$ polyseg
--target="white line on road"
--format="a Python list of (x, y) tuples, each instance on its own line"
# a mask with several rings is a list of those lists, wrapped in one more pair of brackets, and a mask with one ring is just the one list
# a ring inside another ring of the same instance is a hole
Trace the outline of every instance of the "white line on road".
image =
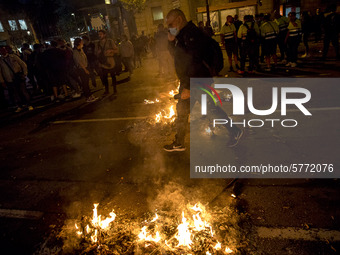
[(115, 121), (130, 120), (142, 120), (147, 118), (150, 116), (144, 116), (140, 117), (130, 117), (114, 118), (110, 118), (92, 119), (88, 119), (72, 120), (68, 120), (54, 121), (50, 123), (54, 124), (58, 124), (73, 123), (80, 123), (97, 122)]
[[(130, 117), (110, 118), (90, 119), (70, 120), (63, 120), (50, 122), (53, 124), (57, 124), (76, 123), (80, 123), (99, 122), (115, 121), (130, 120), (141, 120), (149, 118), (151, 116), (144, 116), (140, 117)], [(310, 108), (307, 110), (313, 111), (311, 112), (320, 111), (331, 111), (340, 110), (340, 107), (326, 107), (324, 108)], [(287, 109), (287, 112), (300, 112), (300, 110), (298, 109)], [(280, 112), (282, 111), (278, 110), (274, 112)]]
[(34, 219), (39, 219), (42, 217), (43, 213), (38, 211), (17, 210), (7, 209), (0, 209), (0, 218), (12, 218), (27, 219), (31, 219), (36, 220)]
[(308, 241), (315, 241), (326, 240), (334, 242), (335, 241), (340, 241), (340, 232), (335, 230), (322, 229), (318, 228), (308, 229), (309, 230), (295, 228), (291, 227), (283, 228), (275, 228), (261, 227), (257, 227), (257, 231), (258, 237), (263, 238), (268, 238), (291, 239), (298, 239)]

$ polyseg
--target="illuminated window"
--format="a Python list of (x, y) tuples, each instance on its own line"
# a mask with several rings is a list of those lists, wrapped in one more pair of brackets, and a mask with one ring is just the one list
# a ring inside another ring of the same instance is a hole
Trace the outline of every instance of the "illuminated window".
[(21, 30), (28, 30), (27, 25), (25, 21), (26, 20), (19, 20), (19, 23)]
[(151, 10), (152, 11), (153, 19), (154, 21), (163, 20), (163, 14), (162, 7), (152, 7)]
[(0, 32), (4, 32), (4, 29), (2, 23), (0, 21)]
[(15, 20), (10, 20), (8, 21), (9, 23), (10, 28), (13, 32), (14, 31), (18, 30), (18, 28), (17, 24)]

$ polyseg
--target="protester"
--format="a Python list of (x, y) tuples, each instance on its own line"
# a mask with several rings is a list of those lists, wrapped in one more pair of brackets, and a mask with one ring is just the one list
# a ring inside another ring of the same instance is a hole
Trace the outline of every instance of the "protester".
[(85, 35), (83, 36), (82, 36), (84, 47), (83, 45), (83, 50), (86, 55), (88, 62), (88, 66), (87, 68), (90, 73), (90, 77), (91, 81), (93, 87), (97, 87), (96, 76), (98, 74), (100, 74), (100, 70), (95, 52), (95, 44), (89, 40), (91, 39), (86, 35)]
[(88, 63), (86, 55), (83, 50), (83, 42), (81, 38), (76, 38), (74, 42), (73, 58), (76, 69), (81, 81), (81, 84), (84, 94), (86, 98), (86, 102), (90, 103), (95, 101), (99, 98), (93, 96), (91, 93), (89, 86), (89, 82), (90, 74), (89, 70), (86, 68), (88, 67)]
[(120, 52), (125, 69), (126, 72), (129, 72), (130, 77), (133, 73), (133, 64), (134, 52), (134, 48), (132, 43), (125, 34), (122, 37), (122, 41), (120, 42), (119, 47)]
[(109, 90), (108, 75), (110, 74), (112, 79), (113, 93), (113, 94), (117, 94), (116, 73), (116, 68), (115, 70), (116, 64), (114, 59), (114, 55), (118, 53), (118, 49), (116, 45), (112, 39), (108, 39), (107, 36), (106, 31), (102, 30), (101, 29), (98, 33), (100, 40), (96, 43), (95, 48), (95, 52), (99, 62), (101, 69), (101, 79), (102, 83), (105, 87), (105, 90), (104, 95), (105, 95), (109, 94)]
[(237, 39), (236, 28), (234, 24), (233, 23), (233, 19), (231, 15), (227, 15), (226, 22), (223, 26), (220, 32), (221, 40), (226, 50), (227, 56), (228, 56), (229, 66), (229, 72), (230, 72), (234, 71), (232, 61), (232, 57), (234, 57), (234, 61), (235, 63), (236, 69), (239, 69), (238, 63), (237, 52)]
[(306, 58), (310, 57), (309, 48), (309, 43), (308, 43), (311, 32), (312, 34), (313, 27), (313, 23), (311, 15), (306, 11), (305, 10), (302, 14), (301, 24), (303, 37), (303, 41), (305, 48), (305, 54), (301, 57)]
[(164, 28), (164, 24), (159, 24), (157, 33), (155, 34), (156, 48), (157, 55), (159, 66), (159, 71), (157, 77), (171, 78), (172, 77), (174, 72), (173, 69), (173, 59), (169, 52), (168, 33)]
[[(175, 70), (180, 81), (179, 96), (177, 107), (176, 137), (172, 144), (166, 145), (162, 148), (166, 151), (170, 152), (175, 151), (182, 151), (186, 150), (184, 143), (186, 132), (188, 125), (188, 118), (190, 111), (190, 77), (212, 77), (209, 68), (206, 64), (213, 53), (211, 50), (210, 43), (212, 39), (203, 34), (191, 21), (188, 22), (183, 12), (178, 9), (173, 9), (167, 14), (166, 21), (169, 31), (168, 37), (174, 48)], [(243, 133), (238, 127), (234, 126), (232, 128), (228, 127), (231, 137), (230, 146), (236, 145)], [(224, 119), (229, 119), (224, 112), (218, 107), (212, 107), (215, 114)]]
[(315, 43), (319, 42), (321, 40), (322, 34), (322, 27), (324, 22), (324, 18), (323, 14), (319, 8), (316, 10), (315, 16), (313, 18), (313, 23), (315, 38)]
[(9, 54), (3, 46), (0, 50), (1, 59), (0, 60), (0, 85), (3, 87), (7, 87), (9, 94), (10, 99), (17, 107), (15, 112), (18, 113), (23, 110), (24, 105), (28, 106), (28, 110), (32, 110), (34, 109), (31, 104), (30, 97), (27, 91), (25, 80), (27, 73), (27, 66), (24, 61), (21, 60), (17, 55), (13, 54)]
[[(44, 65), (47, 69), (49, 84), (51, 84), (53, 92), (53, 95), (51, 95), (51, 102), (57, 101), (55, 102), (60, 102), (60, 99), (63, 99), (68, 96), (68, 93), (66, 85), (67, 81), (67, 77), (65, 69), (66, 67), (66, 58), (63, 50), (57, 47), (59, 42), (53, 40), (50, 47), (43, 53)], [(59, 88), (63, 89), (65, 95), (59, 94)]]
[(249, 58), (249, 64), (248, 73), (253, 73), (256, 62), (257, 54), (259, 31), (259, 29), (257, 25), (252, 19), (250, 15), (246, 15), (244, 18), (244, 24), (240, 26), (238, 33), (238, 37), (240, 41), (240, 47), (241, 63), (240, 70), (238, 70), (239, 75), (240, 74), (244, 74), (245, 72), (245, 66), (247, 55)]
[(296, 13), (294, 12), (290, 12), (289, 15), (289, 20), (288, 31), (285, 42), (286, 42), (287, 46), (288, 58), (288, 63), (285, 65), (288, 67), (296, 67), (297, 65), (298, 51), (298, 47), (301, 41), (301, 36), (302, 32), (301, 27), (301, 22), (300, 20), (296, 18)]
[(325, 14), (324, 25), (324, 29), (325, 33), (324, 38), (323, 57), (321, 58), (326, 59), (328, 53), (330, 42), (332, 42), (332, 44), (335, 50), (337, 60), (338, 59), (340, 59), (339, 48), (339, 41), (340, 23), (340, 19), (339, 14), (336, 13), (336, 5), (330, 5), (327, 9)]
[(271, 66), (270, 62), (272, 56), (274, 63), (275, 68), (277, 64), (277, 58), (276, 54), (277, 48), (277, 36), (279, 32), (279, 28), (277, 24), (274, 22), (270, 20), (270, 14), (266, 14), (263, 19), (263, 22), (260, 29), (261, 33), (261, 38), (263, 39), (262, 50), (266, 59), (266, 67), (265, 71), (271, 71)]

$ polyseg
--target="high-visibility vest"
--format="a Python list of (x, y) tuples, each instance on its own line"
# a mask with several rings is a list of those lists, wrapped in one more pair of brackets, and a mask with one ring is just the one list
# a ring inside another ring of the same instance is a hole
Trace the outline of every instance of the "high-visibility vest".
[(295, 22), (297, 25), (298, 26), (294, 26), (292, 22), (289, 22), (288, 28), (289, 32), (289, 37), (295, 37), (301, 35), (302, 31), (301, 22), (299, 19), (296, 19)]
[(271, 21), (269, 21), (262, 24), (260, 29), (261, 31), (261, 35), (265, 40), (274, 39), (276, 38), (279, 31), (278, 25), (275, 23)]
[(229, 40), (234, 38), (236, 32), (236, 28), (234, 24), (230, 24), (230, 25), (225, 24), (222, 28), (221, 31), (222, 34), (224, 34), (224, 40)]
[(277, 19), (275, 19), (275, 21), (277, 24), (279, 28), (280, 33), (281, 32), (284, 32), (288, 30), (288, 26), (289, 22), (288, 18), (284, 16), (281, 17)]

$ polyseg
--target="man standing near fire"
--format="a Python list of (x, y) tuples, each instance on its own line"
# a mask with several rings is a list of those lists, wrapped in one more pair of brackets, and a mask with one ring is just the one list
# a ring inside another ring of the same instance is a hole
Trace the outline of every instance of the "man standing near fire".
[[(190, 78), (211, 77), (211, 74), (205, 61), (213, 54), (209, 40), (213, 40), (212, 39), (203, 34), (199, 28), (190, 21), (188, 22), (183, 12), (178, 9), (173, 9), (167, 14), (166, 21), (168, 28), (168, 38), (172, 45), (175, 63), (175, 70), (180, 81), (179, 96), (178, 102), (176, 107), (177, 113), (176, 129), (177, 131), (175, 139), (172, 144), (166, 145), (162, 148), (166, 151), (170, 152), (175, 151), (185, 151), (186, 149), (184, 143), (186, 132), (188, 125), (188, 118), (190, 111)], [(234, 125), (231, 127), (227, 127), (231, 136), (230, 147), (235, 146), (244, 132)], [(212, 108), (214, 113), (222, 118), (229, 119), (226, 113), (219, 107)]]

